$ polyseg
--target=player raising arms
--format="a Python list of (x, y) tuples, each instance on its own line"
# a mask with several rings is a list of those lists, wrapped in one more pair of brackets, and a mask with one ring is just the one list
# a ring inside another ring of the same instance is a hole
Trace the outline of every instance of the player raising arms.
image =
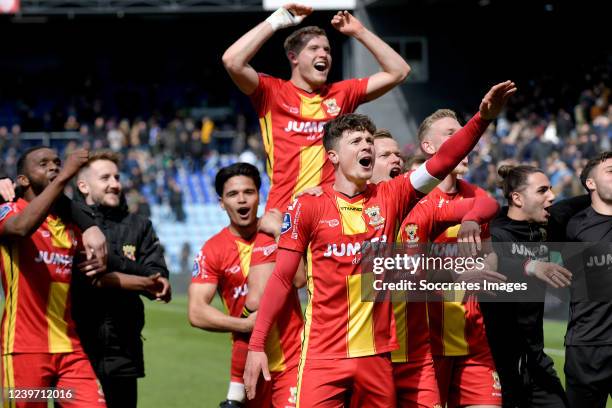
[(360, 21), (346, 11), (338, 12), (330, 22), (338, 31), (359, 41), (369, 50), (383, 69), (368, 78), (347, 80), (329, 84), (327, 80), (332, 64), (330, 45), (324, 30), (315, 26), (303, 27), (288, 36), (284, 44), (286, 54), (291, 66), (291, 78), (287, 80), (271, 77), (257, 72), (248, 63), (268, 39), (279, 29), (297, 25), (312, 12), (312, 8), (296, 4), (289, 4), (280, 8), (264, 21), (249, 31), (228, 48), (223, 56), (223, 62), (231, 78), (241, 91), (250, 97), (260, 120), (261, 129), (267, 158), (267, 168), (272, 184), (266, 208), (277, 208), (283, 212), (297, 193), (307, 188), (331, 182), (333, 177), (333, 168), (326, 158), (322, 143), (322, 130), (325, 122), (342, 114), (353, 112), (360, 104), (379, 97), (403, 81), (411, 69), (400, 55), (373, 33), (364, 27)]
[(284, 220), (276, 266), (263, 295), (256, 325), (251, 338), (245, 373), (245, 386), (248, 397), (253, 398), (259, 374), (263, 371), (265, 378), (269, 378), (267, 358), (264, 348), (265, 340), (293, 286), (292, 281), (302, 255), (307, 252), (309, 264), (307, 279), (309, 303), (306, 313), (298, 385), (298, 405), (305, 407), (342, 407), (349, 398), (351, 406), (370, 407), (389, 407), (395, 404), (391, 364), (387, 353), (397, 347), (391, 304), (361, 302), (360, 247), (366, 242), (384, 242), (394, 233), (395, 219), (403, 218), (422, 195), (427, 193), (457, 165), (473, 147), (491, 119), (497, 115), (510, 95), (517, 89), (509, 80), (492, 88), (483, 100), (480, 112), (461, 130), (454, 135), (451, 142), (415, 171), (376, 185), (367, 183), (371, 177), (374, 159), (373, 142), (374, 125), (366, 116), (354, 114), (344, 115), (325, 124), (324, 144), (335, 173), (334, 186), (325, 186), (321, 197), (303, 196), (292, 203)]
[[(408, 301), (394, 304), (398, 340), (401, 348), (392, 352), (391, 357), (393, 362), (394, 377), (399, 407), (422, 406), (432, 407), (442, 399), (442, 405), (451, 407), (464, 406), (453, 397), (450, 401), (447, 391), (439, 390), (430, 341), (439, 341), (439, 337), (430, 336), (427, 308), (431, 310), (433, 306), (441, 308), (441, 304)], [(492, 220), (500, 207), (494, 199), (485, 194), (458, 200), (451, 200), (441, 205), (439, 200), (433, 192), (417, 203), (402, 223), (398, 237), (409, 253), (412, 247), (420, 254), (428, 243), (434, 240), (450, 228), (461, 224), (457, 236), (462, 237), (481, 230), (479, 226)], [(476, 374), (470, 363), (463, 363), (460, 359), (455, 370), (448, 373), (454, 378), (453, 382), (461, 384), (463, 389), (474, 390), (481, 386), (477, 381), (482, 381), (491, 393), (489, 397), (496, 396), (496, 401), (501, 400), (501, 390), (490, 389), (493, 376), (489, 372), (486, 378), (463, 378), (465, 371)], [(491, 271), (482, 271), (489, 281), (504, 281), (504, 276)], [(456, 305), (473, 313), (473, 305), (460, 304)], [(443, 257), (450, 256), (455, 251), (440, 253), (436, 251), (434, 255)], [(438, 249), (444, 249), (457, 244), (442, 244)], [(482, 234), (483, 238), (489, 238), (488, 228), (482, 228), (487, 231)], [(450, 395), (459, 395), (460, 389)], [(442, 368), (438, 360), (438, 369)], [(473, 398), (470, 403), (475, 404)]]
[[(436, 370), (436, 375), (443, 406), (448, 402), (449, 407), (468, 406), (501, 406), (501, 394), (493, 360), (489, 348), (478, 303), (472, 295), (464, 302), (442, 301), (433, 301), (428, 303), (428, 310), (431, 344)], [(447, 109), (440, 109), (425, 119), (419, 127), (418, 136), (421, 149), (426, 155), (436, 154), (461, 127), (454, 112)], [(482, 189), (458, 178), (468, 171), (466, 157), (427, 197), (425, 206), (429, 207), (432, 203), (440, 208), (453, 201), (468, 198), (487, 197), (487, 193)], [(427, 240), (438, 243), (446, 243), (440, 248), (451, 249), (450, 243), (456, 243), (460, 226), (456, 224), (443, 231), (436, 228), (431, 230), (435, 235), (426, 234)], [(402, 226), (405, 241), (410, 243), (410, 236), (418, 232), (420, 223), (409, 222)], [(481, 243), (480, 225), (472, 224), (472, 233), (465, 233), (473, 243)], [(490, 237), (488, 229), (483, 227), (483, 237)], [(409, 234), (405, 231), (406, 227), (413, 231)]]
[[(0, 268), (5, 296), (5, 304), (2, 322), (2, 357), (3, 399), (8, 406), (14, 407), (39, 405), (30, 401), (16, 400), (10, 389), (16, 393), (28, 388), (56, 387), (67, 398), (57, 402), (63, 407), (105, 407), (104, 398), (91, 365), (81, 346), (71, 314), (70, 284), (74, 260), (83, 248), (79, 229), (56, 215), (54, 204), (68, 182), (88, 160), (88, 151), (79, 149), (68, 157), (64, 167), (60, 170), (61, 162), (55, 151), (45, 147), (36, 147), (26, 151), (17, 162), (17, 182), (21, 197), (16, 202), (3, 204), (0, 208), (0, 250), (2, 257)], [(95, 258), (78, 266), (83, 271), (91, 274), (106, 268)]]

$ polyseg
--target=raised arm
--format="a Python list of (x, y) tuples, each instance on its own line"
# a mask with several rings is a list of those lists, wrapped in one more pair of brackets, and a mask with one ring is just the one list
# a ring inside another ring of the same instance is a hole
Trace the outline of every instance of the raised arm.
[(374, 57), (383, 70), (369, 77), (366, 92), (365, 100), (370, 101), (383, 95), (389, 91), (394, 87), (404, 81), (410, 72), (411, 68), (404, 59), (378, 36), (363, 26), (361, 22), (347, 11), (340, 11), (332, 18), (331, 23), (337, 30), (346, 35), (354, 38), (363, 44)]
[[(63, 192), (66, 185), (78, 171), (88, 160), (88, 151), (84, 149), (79, 149), (69, 156), (64, 166), (59, 172), (55, 179), (48, 184), (45, 189), (26, 206), (23, 211), (7, 220), (0, 232), (0, 236), (14, 236), (25, 237), (30, 235), (40, 226), (47, 216), (51, 207), (55, 201)], [(29, 185), (29, 180), (23, 175), (17, 175), (18, 183), (22, 185)], [(54, 165), (58, 165), (58, 163), (47, 163), (46, 166)]]
[(492, 87), (482, 100), (479, 111), (465, 126), (443, 143), (438, 152), (425, 162), (410, 175), (411, 182), (415, 189), (425, 194), (429, 192), (455, 168), (469, 153), (474, 147), (492, 120), (501, 112), (509, 97), (515, 93), (517, 89), (514, 83), (509, 80)]
[(297, 25), (308, 15), (312, 12), (312, 8), (296, 4), (287, 4), (277, 10), (264, 21), (256, 26), (241, 37), (226, 50), (222, 57), (222, 61), (228, 73), (233, 81), (244, 94), (249, 95), (253, 93), (257, 87), (259, 82), (258, 73), (248, 64), (267, 40), (279, 29)]
[(204, 330), (216, 332), (239, 332), (248, 333), (252, 328), (257, 314), (255, 313), (247, 318), (234, 317), (226, 314), (211, 305), (213, 299), (216, 291), (217, 285), (212, 283), (192, 283), (189, 288), (188, 295), (188, 315), (190, 324), (194, 327), (200, 328)]

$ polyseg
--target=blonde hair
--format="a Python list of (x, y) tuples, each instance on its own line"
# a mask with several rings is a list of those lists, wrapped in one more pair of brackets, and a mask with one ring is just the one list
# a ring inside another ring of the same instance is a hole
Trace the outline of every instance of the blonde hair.
[(434, 122), (444, 118), (450, 118), (454, 119), (458, 121), (457, 115), (454, 111), (447, 109), (438, 109), (432, 114), (425, 118), (419, 127), (417, 135), (419, 141), (422, 142), (429, 131)]

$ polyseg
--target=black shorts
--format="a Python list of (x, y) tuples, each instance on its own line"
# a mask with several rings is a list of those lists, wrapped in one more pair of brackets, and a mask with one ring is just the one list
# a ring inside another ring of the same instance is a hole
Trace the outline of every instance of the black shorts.
[(602, 345), (600, 346), (567, 346), (565, 364), (566, 386), (567, 394), (571, 408), (585, 407), (594, 408), (605, 408), (608, 395), (612, 395), (612, 345)]

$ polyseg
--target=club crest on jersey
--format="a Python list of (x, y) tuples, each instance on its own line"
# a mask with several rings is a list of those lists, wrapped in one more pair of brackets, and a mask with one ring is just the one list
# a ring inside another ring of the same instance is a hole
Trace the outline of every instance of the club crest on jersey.
[(3, 220), (12, 210), (11, 204), (7, 203), (0, 206), (0, 220)]
[(496, 370), (492, 372), (493, 381), (493, 385), (494, 389), (499, 390), (501, 390), (502, 386), (501, 385), (499, 376)]
[(546, 241), (547, 239), (547, 232), (546, 228), (540, 227), (540, 232), (542, 240), (542, 241)]
[(374, 206), (372, 207), (366, 208), (364, 212), (367, 214), (370, 219), (369, 224), (371, 226), (375, 227), (385, 223), (385, 218), (381, 216), (380, 212), (380, 208), (378, 206)]
[(124, 244), (122, 248), (124, 256), (129, 259), (133, 261), (137, 260), (136, 259), (135, 253), (137, 248), (133, 245), (129, 244)]
[(419, 238), (417, 237), (418, 225), (414, 224), (408, 224), (405, 228), (405, 232), (408, 237), (408, 243), (414, 243), (418, 242)]
[(281, 228), (281, 234), (283, 234), (291, 229), (292, 224), (291, 223), (291, 216), (289, 213), (285, 213), (283, 217), (283, 220)]
[(327, 113), (331, 116), (337, 116), (340, 112), (341, 108), (338, 105), (335, 98), (331, 98), (323, 101), (324, 106), (325, 105)]
[(294, 405), (297, 403), (297, 387), (290, 387), (290, 396), (288, 400), (288, 403)]

